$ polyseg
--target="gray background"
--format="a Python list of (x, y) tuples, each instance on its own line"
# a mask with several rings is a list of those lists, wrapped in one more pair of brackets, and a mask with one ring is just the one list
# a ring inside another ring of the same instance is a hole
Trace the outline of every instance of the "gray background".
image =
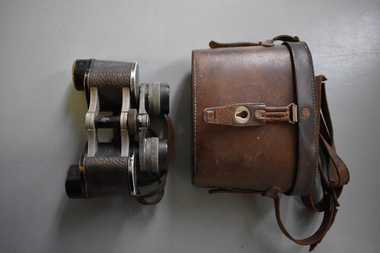
[[(215, 1), (1, 1), (0, 6), (0, 221), (0, 252), (307, 252), (308, 248), (294, 244), (283, 235), (276, 224), (272, 200), (261, 196), (209, 195), (206, 189), (191, 186), (191, 105), (190, 91), (191, 49), (207, 48), (209, 40), (227, 42), (264, 40), (280, 34), (297, 35), (309, 44), (313, 54), (316, 73), (328, 76), (328, 95), (335, 128), (338, 152), (350, 169), (351, 179), (340, 200), (341, 207), (334, 225), (315, 252), (379, 252), (380, 221), (378, 211), (380, 207), (379, 197), (380, 132), (379, 128), (380, 62), (380, 1), (372, 1)], [(90, 200), (68, 200), (63, 189), (66, 167), (77, 162), (86, 137), (83, 123), (86, 106), (84, 94), (73, 89), (71, 81), (71, 64), (77, 57), (140, 62), (140, 82), (162, 81), (171, 83), (171, 112), (175, 128), (175, 156), (164, 199), (157, 206), (142, 206), (132, 198), (124, 196)], [(283, 200), (282, 212), (286, 224), (294, 235), (299, 237), (313, 233), (322, 217), (304, 210), (300, 201), (294, 197)]]

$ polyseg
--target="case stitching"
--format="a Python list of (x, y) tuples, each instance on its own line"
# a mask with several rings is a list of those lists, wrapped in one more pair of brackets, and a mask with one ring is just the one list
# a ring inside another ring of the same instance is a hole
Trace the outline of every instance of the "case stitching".
[(193, 80), (193, 103), (194, 101), (193, 107), (194, 105), (193, 114), (193, 120), (194, 118), (193, 126), (194, 130), (193, 131), (193, 149), (194, 154), (193, 158), (194, 174), (194, 184), (197, 185), (197, 176), (198, 178), (197, 171), (197, 159), (196, 161), (197, 157), (196, 141), (197, 133), (196, 135), (197, 114), (197, 110), (196, 105), (197, 107), (196, 96), (196, 87), (197, 81), (196, 77), (197, 72), (196, 67), (196, 52), (194, 49), (193, 60), (193, 73), (194, 71)]

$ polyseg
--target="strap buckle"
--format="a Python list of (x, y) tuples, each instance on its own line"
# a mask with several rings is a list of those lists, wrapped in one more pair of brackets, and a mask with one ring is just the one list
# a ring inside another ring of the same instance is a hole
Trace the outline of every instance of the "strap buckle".
[(255, 113), (255, 117), (266, 122), (282, 122), (286, 121), (292, 124), (294, 124), (298, 121), (297, 110), (297, 105), (293, 103), (292, 103), (287, 106), (283, 107), (265, 107), (265, 110), (257, 110)]
[(297, 112), (297, 105), (293, 103), (286, 106), (274, 107), (269, 107), (262, 103), (240, 103), (238, 104), (228, 105), (226, 106), (212, 107), (204, 109), (203, 114), (203, 119), (206, 123), (222, 125), (239, 126), (258, 126), (265, 125), (266, 122), (286, 122), (294, 124), (298, 121)]

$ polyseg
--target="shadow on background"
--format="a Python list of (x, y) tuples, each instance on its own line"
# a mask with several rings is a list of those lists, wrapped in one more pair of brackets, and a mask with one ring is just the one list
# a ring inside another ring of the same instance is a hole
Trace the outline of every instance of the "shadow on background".
[(87, 104), (85, 96), (84, 91), (77, 91), (74, 87), (73, 83), (71, 81), (70, 84), (67, 84), (67, 87), (71, 87), (68, 90), (66, 105), (66, 116), (67, 122), (70, 126), (72, 130), (71, 131), (72, 137), (75, 141), (70, 147), (73, 151), (73, 152), (77, 157), (76, 161), (79, 161), (79, 157), (83, 149), (85, 142), (87, 141), (86, 136), (86, 132), (84, 123), (85, 121), (85, 115), (88, 110)]
[(187, 73), (182, 80), (178, 85), (179, 87), (176, 96), (172, 100), (172, 105), (176, 108), (173, 115), (174, 137), (175, 135), (174, 144), (174, 149), (173, 166), (175, 169), (172, 173), (180, 177), (173, 183), (180, 181), (184, 181), (187, 185), (191, 180), (191, 173), (192, 160), (191, 156), (192, 144), (192, 130), (191, 89), (191, 74)]

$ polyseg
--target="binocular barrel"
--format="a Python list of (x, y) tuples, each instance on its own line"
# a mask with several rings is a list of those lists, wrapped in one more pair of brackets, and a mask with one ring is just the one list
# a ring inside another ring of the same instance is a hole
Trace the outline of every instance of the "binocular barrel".
[[(126, 87), (130, 88), (132, 96), (132, 105), (138, 104), (139, 94), (139, 82), (138, 84), (139, 70), (137, 62), (125, 62), (109, 61), (90, 59), (78, 59), (73, 63), (72, 72), (73, 84), (78, 91), (82, 91), (86, 90), (88, 92), (91, 87), (95, 87), (99, 89), (100, 97), (100, 111), (107, 111), (120, 110), (122, 102), (121, 88)], [(146, 109), (149, 114), (154, 115), (169, 114), (169, 85), (165, 83), (160, 83), (156, 82), (150, 84), (148, 89), (146, 91)], [(87, 100), (89, 100), (89, 96), (87, 96)]]
[[(168, 170), (168, 141), (153, 135), (154, 131), (150, 131), (150, 116), (166, 117), (169, 112), (169, 84), (156, 82), (147, 84), (138, 84), (139, 71), (137, 62), (127, 62), (107, 61), (91, 59), (79, 59), (73, 62), (72, 71), (73, 84), (78, 91), (85, 91), (89, 110), (86, 116), (85, 124), (89, 140), (81, 156), (79, 165), (71, 165), (67, 171), (65, 186), (68, 198), (84, 198), (89, 199), (109, 195), (128, 194), (132, 196), (137, 196), (137, 187), (140, 181), (145, 183), (152, 178), (151, 173), (158, 173), (154, 178), (161, 182), (158, 178)], [(97, 130), (102, 128), (114, 129), (112, 142), (99, 143), (97, 139)], [(99, 112), (109, 112), (109, 115), (99, 115)], [(160, 192), (164, 190), (160, 188)]]

